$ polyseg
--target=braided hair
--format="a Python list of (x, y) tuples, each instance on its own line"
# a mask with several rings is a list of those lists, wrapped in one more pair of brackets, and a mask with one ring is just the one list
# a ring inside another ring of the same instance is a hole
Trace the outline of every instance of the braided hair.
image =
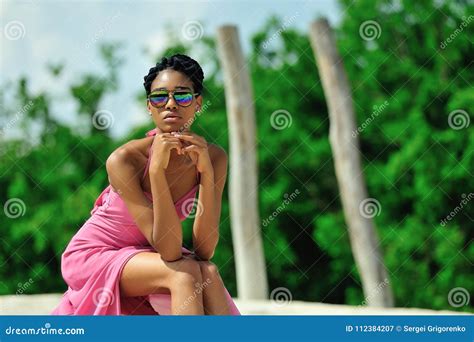
[(192, 82), (196, 93), (201, 94), (203, 86), (202, 84), (204, 77), (203, 71), (199, 63), (190, 57), (186, 55), (182, 54), (175, 54), (170, 57), (163, 57), (161, 61), (157, 63), (155, 67), (150, 68), (148, 74), (144, 78), (144, 83), (143, 83), (147, 96), (151, 93), (151, 85), (154, 80), (160, 71), (162, 71), (168, 68), (184, 73)]

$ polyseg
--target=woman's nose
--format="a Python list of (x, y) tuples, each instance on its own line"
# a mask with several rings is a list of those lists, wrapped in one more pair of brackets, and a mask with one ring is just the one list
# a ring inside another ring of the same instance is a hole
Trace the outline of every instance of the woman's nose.
[(166, 109), (177, 108), (177, 104), (176, 101), (175, 101), (173, 96), (169, 96), (168, 100), (166, 104)]

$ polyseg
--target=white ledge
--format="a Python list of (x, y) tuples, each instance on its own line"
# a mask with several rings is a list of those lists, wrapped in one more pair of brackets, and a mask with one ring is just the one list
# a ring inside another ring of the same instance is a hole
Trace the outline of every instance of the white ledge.
[[(435, 310), (415, 308), (381, 308), (361, 306), (355, 306), (312, 302), (294, 301), (284, 304), (266, 300), (246, 300), (234, 299), (237, 306), (243, 315), (457, 315), (461, 314), (466, 315), (470, 315), (469, 313), (444, 310), (439, 311)], [(38, 294), (36, 295), (10, 295), (0, 296), (0, 315), (48, 315), (60, 301), (62, 294)]]

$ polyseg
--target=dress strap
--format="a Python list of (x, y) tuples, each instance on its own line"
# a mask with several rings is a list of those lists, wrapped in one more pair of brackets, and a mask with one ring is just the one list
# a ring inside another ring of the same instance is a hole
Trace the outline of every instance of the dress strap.
[(147, 136), (153, 136), (153, 140), (148, 150), (148, 154), (147, 161), (146, 163), (144, 173), (143, 171), (142, 181), (144, 180), (147, 174), (149, 167), (151, 159), (152, 150), (153, 144), (155, 140), (156, 132), (157, 134), (156, 128), (152, 130), (147, 132), (146, 135)]
[(148, 150), (148, 154), (147, 161), (146, 163), (144, 172), (142, 177), (142, 181), (144, 180), (147, 174), (149, 167), (151, 159), (152, 148), (154, 140), (154, 138), (153, 137), (153, 141)]
[(153, 136), (157, 134), (157, 129), (156, 128), (149, 131), (144, 135), (148, 136), (152, 136), (153, 134)]
[(197, 169), (196, 167), (196, 178), (198, 186), (200, 183), (200, 174)]

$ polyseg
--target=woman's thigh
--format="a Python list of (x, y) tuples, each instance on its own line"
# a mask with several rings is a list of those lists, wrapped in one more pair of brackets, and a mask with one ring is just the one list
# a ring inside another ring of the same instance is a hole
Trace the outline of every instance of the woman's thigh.
[(143, 296), (151, 294), (163, 293), (170, 294), (170, 290), (178, 276), (182, 278), (183, 275), (196, 278), (200, 278), (200, 267), (197, 261), (187, 258), (183, 258), (179, 260), (170, 262), (163, 260), (158, 252), (141, 252), (129, 259), (123, 269), (120, 280), (120, 287), (121, 295), (126, 297)]

